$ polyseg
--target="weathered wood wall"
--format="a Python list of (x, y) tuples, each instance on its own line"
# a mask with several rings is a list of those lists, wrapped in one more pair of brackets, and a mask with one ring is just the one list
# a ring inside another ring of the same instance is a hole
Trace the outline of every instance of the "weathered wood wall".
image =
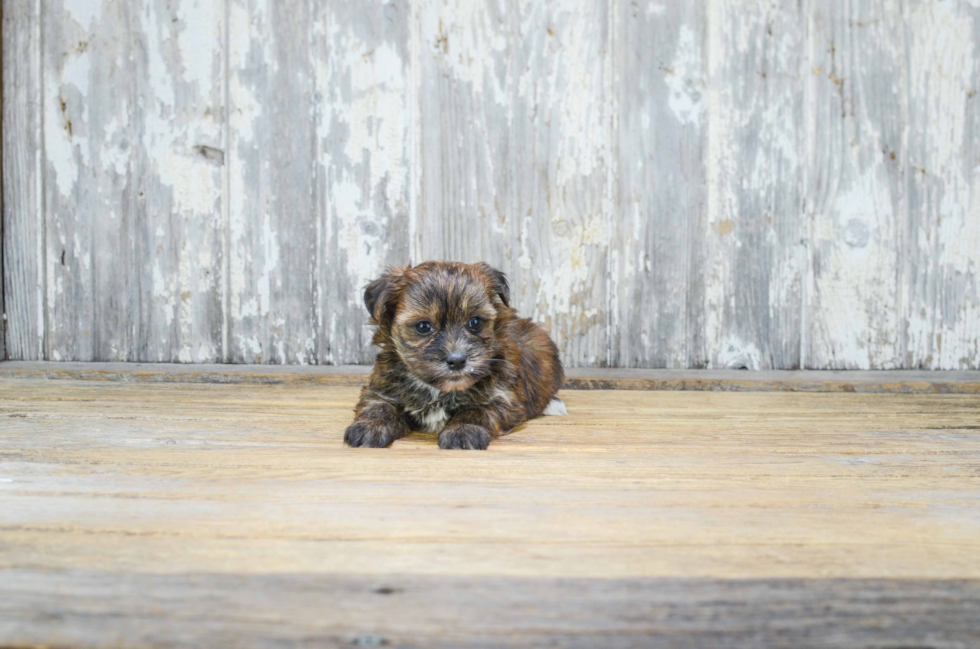
[(434, 258), (490, 261), (510, 274), (518, 307), (551, 330), (568, 365), (749, 368), (979, 368), (980, 349), (980, 4), (975, 0), (701, 0), (689, 3), (636, 0), (3, 0), (3, 253), (7, 356), (20, 359), (341, 364), (373, 360), (359, 289), (387, 265)]

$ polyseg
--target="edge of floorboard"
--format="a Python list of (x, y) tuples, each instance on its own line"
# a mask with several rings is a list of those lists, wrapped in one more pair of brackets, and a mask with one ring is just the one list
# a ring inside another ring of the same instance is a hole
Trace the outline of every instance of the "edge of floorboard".
[[(980, 394), (980, 371), (933, 371), (911, 370), (863, 371), (787, 370), (666, 370), (587, 368), (568, 368), (564, 389), (581, 390), (611, 390), (841, 392), (927, 394)], [(30, 361), (0, 361), (0, 378), (41, 379), (64, 379), (148, 383), (285, 384), (360, 386), (366, 383), (372, 366), (308, 366), (139, 363), (101, 363)]]

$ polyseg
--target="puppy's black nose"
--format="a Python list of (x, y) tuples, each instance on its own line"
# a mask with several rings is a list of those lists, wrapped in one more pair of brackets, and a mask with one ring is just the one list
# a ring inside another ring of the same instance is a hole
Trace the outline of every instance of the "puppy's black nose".
[(461, 352), (454, 352), (447, 355), (446, 362), (450, 369), (456, 371), (463, 369), (466, 364), (466, 356)]

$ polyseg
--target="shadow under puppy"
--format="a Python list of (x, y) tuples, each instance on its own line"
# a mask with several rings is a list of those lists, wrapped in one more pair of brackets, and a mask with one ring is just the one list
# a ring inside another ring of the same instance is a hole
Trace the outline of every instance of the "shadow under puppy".
[(564, 404), (555, 397), (565, 378), (556, 347), (542, 327), (516, 315), (509, 305), (509, 286), (504, 274), (484, 263), (432, 262), (394, 270), (367, 285), (363, 299), (377, 329), (372, 342), (381, 347), (368, 385), (364, 387), (355, 410), (355, 421), (345, 431), (344, 442), (355, 447), (385, 447), (414, 429), (438, 433), (439, 447), (446, 449), (485, 449), (490, 441), (527, 420), (543, 414), (565, 414)]

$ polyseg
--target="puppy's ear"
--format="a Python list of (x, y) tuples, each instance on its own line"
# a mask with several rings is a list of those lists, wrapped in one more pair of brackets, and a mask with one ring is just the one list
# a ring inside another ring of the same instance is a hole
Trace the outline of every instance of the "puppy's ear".
[(364, 291), (364, 303), (371, 317), (371, 323), (377, 325), (394, 316), (394, 311), (401, 289), (401, 279), (407, 268), (399, 269), (389, 268), (388, 273), (373, 281), (367, 285)]
[(480, 272), (489, 278), (491, 286), (505, 306), (509, 307), (510, 291), (509, 283), (505, 274), (484, 262), (482, 262), (476, 265)]

